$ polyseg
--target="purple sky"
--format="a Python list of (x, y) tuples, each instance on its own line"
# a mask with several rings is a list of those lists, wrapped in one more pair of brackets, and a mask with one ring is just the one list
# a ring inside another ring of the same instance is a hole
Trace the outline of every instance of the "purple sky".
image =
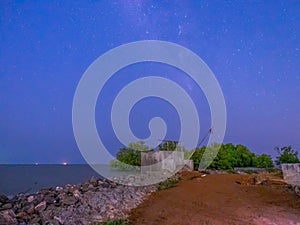
[[(265, 153), (274, 155), (274, 147), (290, 145), (296, 150), (300, 150), (300, 1), (265, 1), (177, 1), (171, 2), (147, 1), (103, 1), (86, 3), (69, 1), (37, 2), (19, 2), (1, 1), (0, 6), (0, 135), (0, 163), (60, 163), (64, 161), (72, 163), (83, 163), (84, 161), (77, 147), (72, 128), (72, 103), (76, 87), (84, 72), (93, 61), (107, 51), (122, 44), (134, 41), (152, 39), (174, 42), (190, 49), (201, 57), (215, 74), (223, 91), (227, 108), (227, 127), (224, 143), (243, 144), (257, 154)], [(210, 127), (210, 113), (207, 101), (201, 90), (182, 72), (168, 66), (146, 63), (130, 66), (115, 74), (100, 94), (96, 108), (96, 118), (99, 134), (108, 149), (114, 154), (122, 146), (113, 132), (110, 121), (110, 108), (113, 100), (120, 89), (129, 82), (137, 78), (156, 74), (171, 79), (181, 85), (190, 95), (197, 107), (201, 124), (201, 138)], [(168, 126), (167, 138), (174, 139), (178, 138), (180, 127), (179, 117), (173, 107), (160, 99), (150, 98), (142, 101), (133, 108), (130, 119), (133, 132), (142, 139), (149, 135), (148, 122), (153, 116), (160, 116), (165, 119)]]

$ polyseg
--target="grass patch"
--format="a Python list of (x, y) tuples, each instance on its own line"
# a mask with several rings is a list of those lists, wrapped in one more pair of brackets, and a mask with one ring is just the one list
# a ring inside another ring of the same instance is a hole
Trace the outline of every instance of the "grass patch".
[(283, 173), (281, 169), (272, 169), (274, 170), (269, 170), (269, 172), (273, 174), (273, 175), (278, 177), (283, 178)]
[(175, 187), (178, 182), (178, 180), (176, 179), (168, 179), (164, 181), (159, 184), (158, 190), (162, 190), (167, 189), (174, 187)]
[(100, 224), (98, 225), (130, 225), (128, 221), (129, 220), (123, 219), (119, 219), (115, 220), (110, 220)]

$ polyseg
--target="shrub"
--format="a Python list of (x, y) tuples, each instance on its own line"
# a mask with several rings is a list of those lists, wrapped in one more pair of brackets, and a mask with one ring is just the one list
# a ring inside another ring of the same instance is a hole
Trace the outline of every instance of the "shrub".
[(286, 146), (288, 147), (281, 147), (283, 148), (276, 147), (275, 149), (278, 155), (276, 158), (275, 164), (276, 163), (278, 165), (285, 163), (299, 163), (298, 154), (298, 152), (294, 150), (293, 150), (291, 146)]
[(159, 143), (158, 149), (159, 147), (159, 151), (175, 151), (178, 145), (178, 142), (176, 141), (165, 141), (164, 143), (160, 144)]
[(141, 164), (141, 152), (137, 150), (129, 148), (121, 148), (117, 154), (116, 158), (120, 161), (120, 162), (125, 163), (129, 165), (136, 166), (140, 166)]
[[(206, 168), (211, 169), (222, 170), (233, 171), (234, 167), (251, 167), (256, 166), (261, 167), (272, 168), (273, 164), (272, 160), (269, 156), (264, 154), (260, 156), (257, 156), (253, 153), (246, 147), (242, 145), (238, 145), (234, 146), (234, 145), (230, 143), (228, 144), (222, 144), (221, 146), (216, 144), (212, 146), (208, 147), (203, 147), (200, 149), (196, 149), (193, 154), (191, 158), (193, 160), (195, 169), (199, 169), (200, 162), (209, 167)], [(214, 154), (217, 147), (219, 150), (216, 156), (216, 158)]]
[(125, 171), (138, 170), (139, 168), (140, 167), (133, 166), (122, 162), (118, 160), (113, 160), (111, 161), (110, 162), (110, 168), (118, 170)]
[(103, 223), (101, 224), (104, 225), (129, 225), (129, 222), (126, 220), (122, 219), (118, 219), (116, 220), (110, 220)]
[(264, 154), (260, 155), (255, 156), (254, 161), (254, 166), (260, 168), (273, 168), (274, 166), (272, 158), (268, 155)]
[(247, 147), (246, 147), (242, 145), (236, 145), (236, 157), (237, 161), (235, 167), (250, 167), (254, 166), (254, 162), (255, 154), (248, 150)]
[(130, 143), (128, 147), (124, 148), (121, 148), (117, 154), (116, 157), (117, 160), (112, 160), (110, 163), (110, 167), (114, 169), (123, 170), (131, 170), (136, 169), (141, 166), (141, 152), (144, 151), (150, 151), (150, 148), (146, 145), (145, 145), (143, 141), (141, 141), (134, 143)]
[(159, 183), (158, 189), (161, 190), (162, 190), (174, 187), (178, 182), (178, 180), (173, 178), (170, 178), (166, 180), (161, 182), (162, 183)]
[(193, 154), (190, 159), (193, 160), (194, 165), (194, 169), (197, 170), (198, 170), (199, 166), (200, 163), (203, 156), (204, 150), (205, 152), (206, 147), (202, 147), (201, 149), (195, 149), (194, 153)]

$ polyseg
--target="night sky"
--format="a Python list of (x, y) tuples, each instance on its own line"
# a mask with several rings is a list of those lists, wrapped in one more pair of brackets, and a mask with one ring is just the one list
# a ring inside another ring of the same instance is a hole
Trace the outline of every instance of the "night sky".
[[(227, 109), (227, 127), (224, 143), (243, 144), (257, 154), (266, 153), (275, 156), (274, 147), (290, 145), (296, 150), (300, 149), (300, 1), (171, 1), (167, 2), (153, 1), (131, 1), (93, 1), (89, 3), (68, 1), (49, 3), (45, 1), (8, 2), (2, 1), (0, 7), (0, 163), (85, 163), (77, 147), (72, 128), (72, 104), (76, 87), (86, 69), (95, 60), (110, 49), (129, 42), (152, 39), (174, 42), (190, 49), (202, 58), (214, 73), (223, 91)], [(204, 136), (210, 126), (210, 111), (204, 94), (184, 73), (172, 67), (155, 63), (140, 63), (121, 70), (111, 78), (99, 96), (96, 108), (96, 118), (99, 135), (113, 155), (122, 146), (114, 134), (110, 122), (110, 108), (114, 98), (123, 86), (137, 78), (156, 74), (179, 83), (189, 94), (197, 105), (201, 126), (200, 138)], [(149, 136), (148, 123), (153, 116), (162, 116), (168, 125), (167, 139), (178, 139), (180, 127), (179, 119), (173, 107), (163, 100), (156, 98), (147, 98), (137, 104), (132, 110), (130, 117), (133, 133), (142, 138)]]

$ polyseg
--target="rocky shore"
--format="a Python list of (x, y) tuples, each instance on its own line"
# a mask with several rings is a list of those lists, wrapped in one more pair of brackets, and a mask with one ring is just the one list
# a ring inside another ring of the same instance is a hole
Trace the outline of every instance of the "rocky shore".
[(0, 195), (0, 225), (64, 225), (87, 224), (95, 224), (112, 219), (126, 218), (128, 212), (139, 204), (152, 192), (157, 190), (157, 186), (153, 185), (152, 186), (140, 187), (126, 186), (118, 184), (109, 180), (91, 178), (90, 180), (79, 185), (72, 185), (68, 184), (63, 187), (59, 187), (43, 189), (36, 193), (31, 195), (19, 194), (9, 200), (5, 195)]

